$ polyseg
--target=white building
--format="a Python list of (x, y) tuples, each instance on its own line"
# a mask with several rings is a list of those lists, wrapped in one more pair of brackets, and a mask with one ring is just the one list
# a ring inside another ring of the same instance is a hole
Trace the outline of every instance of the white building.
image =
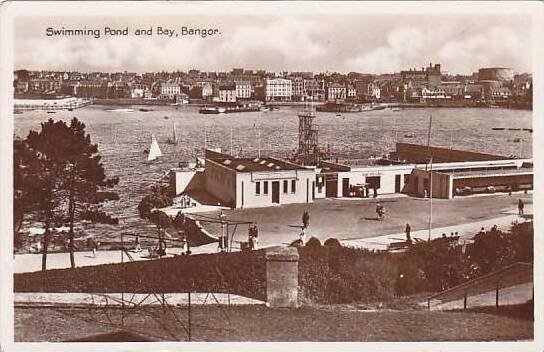
[(251, 83), (243, 81), (237, 81), (236, 83), (235, 81), (236, 98), (241, 99), (247, 99), (251, 98), (252, 94), (252, 90)]
[(288, 79), (280, 78), (273, 79), (266, 79), (265, 95), (267, 101), (291, 101), (292, 95), (292, 81)]
[(347, 95), (347, 90), (345, 86), (338, 83), (333, 83), (328, 86), (327, 93), (327, 99), (330, 101), (338, 101), (336, 100), (342, 101), (346, 99)]
[(161, 84), (161, 98), (164, 99), (174, 99), (176, 95), (180, 94), (181, 93), (181, 89), (179, 84), (175, 83), (167, 82)]
[(218, 87), (218, 95), (216, 101), (224, 103), (234, 103), (237, 101), (236, 86), (233, 84), (226, 84), (228, 85), (223, 85)]
[(262, 207), (282, 204), (299, 203), (310, 203), (320, 198), (377, 197), (387, 194), (404, 193), (419, 197), (429, 195), (430, 178), (431, 172), (433, 177), (432, 188), (433, 197), (449, 199), (463, 194), (463, 190), (470, 189), (470, 192), (479, 193), (487, 192), (491, 186), (498, 191), (533, 189), (533, 178), (532, 159), (513, 159), (487, 154), (455, 150), (447, 148), (430, 147), (436, 157), (432, 172), (428, 171), (427, 164), (421, 161), (428, 157), (428, 148), (424, 146), (398, 143), (395, 157), (405, 157), (409, 160), (370, 159), (354, 167), (330, 162), (322, 162), (319, 167), (303, 166), (275, 158), (237, 158), (215, 151), (207, 150), (204, 171), (175, 169), (171, 170), (171, 179), (177, 194), (193, 189), (203, 189), (226, 205), (235, 208)]

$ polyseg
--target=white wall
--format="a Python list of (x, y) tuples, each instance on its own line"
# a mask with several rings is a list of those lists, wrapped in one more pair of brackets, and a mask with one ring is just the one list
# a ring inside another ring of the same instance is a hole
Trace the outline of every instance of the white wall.
[[(312, 195), (312, 182), (315, 181), (315, 170), (297, 170), (293, 173), (295, 177), (274, 179), (271, 172), (271, 178), (263, 179), (254, 179), (251, 172), (243, 173), (244, 172), (237, 173), (236, 186), (236, 208), (264, 207), (272, 205), (272, 182), (276, 181), (279, 182), (280, 188), (279, 196), (280, 204), (285, 204), (300, 203), (313, 202)], [(296, 183), (296, 193), (291, 193), (291, 183), (293, 179)], [(256, 182), (260, 182), (260, 194), (256, 195)], [(268, 182), (268, 194), (264, 194), (264, 182)], [(284, 193), (284, 180), (287, 180), (288, 188), (287, 193)], [(242, 201), (242, 192), (243, 194), (243, 204)], [(323, 196), (325, 191), (323, 187)]]
[(174, 189), (176, 196), (186, 191), (187, 187), (195, 175), (197, 171), (188, 169), (171, 169), (170, 172), (170, 182)]

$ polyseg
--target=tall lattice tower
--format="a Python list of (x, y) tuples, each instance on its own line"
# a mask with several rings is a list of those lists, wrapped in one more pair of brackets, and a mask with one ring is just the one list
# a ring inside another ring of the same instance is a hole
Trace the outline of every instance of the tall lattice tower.
[(316, 125), (314, 125), (315, 113), (312, 107), (306, 107), (303, 111), (298, 114), (299, 120), (299, 125), (298, 148), (293, 158), (295, 162), (304, 165), (317, 165), (321, 160), (322, 154), (319, 149), (318, 142), (318, 129)]

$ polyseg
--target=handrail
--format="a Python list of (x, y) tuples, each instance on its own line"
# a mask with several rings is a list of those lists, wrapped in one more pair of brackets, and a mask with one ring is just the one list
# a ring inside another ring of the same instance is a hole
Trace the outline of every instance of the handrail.
[(517, 266), (529, 266), (532, 270), (533, 263), (517, 262), (491, 273), (486, 274), (468, 281), (446, 290), (428, 297), (428, 300), (434, 299), (440, 296), (448, 293), (453, 291), (457, 291), (474, 283), (477, 282), (483, 281), (492, 277), (496, 276)]

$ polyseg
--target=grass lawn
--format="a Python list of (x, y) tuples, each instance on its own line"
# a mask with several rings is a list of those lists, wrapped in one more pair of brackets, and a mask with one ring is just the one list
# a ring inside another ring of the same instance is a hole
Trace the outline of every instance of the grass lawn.
[[(304, 307), (297, 309), (271, 309), (264, 306), (192, 306), (192, 341), (480, 341), (533, 339), (533, 319), (509, 313), (495, 314), (491, 312), (446, 312), (419, 310), (387, 311), (363, 311), (344, 306)], [(93, 311), (87, 309), (59, 308), (15, 308), (15, 341), (20, 342), (32, 342), (45, 341), (56, 342), (81, 338), (88, 335), (110, 332), (120, 329), (120, 309)], [(176, 323), (170, 312), (163, 316), (161, 308), (148, 308), (125, 318), (125, 330), (157, 340), (186, 341), (187, 335), (181, 324), (187, 326), (187, 308), (176, 308), (177, 316), (181, 323)]]
[[(259, 229), (259, 240), (262, 245), (289, 243), (298, 238), (299, 229), (288, 225), (300, 225), (303, 211), (307, 209), (310, 214), (310, 225), (307, 231), (307, 238), (314, 236), (322, 240), (332, 237), (344, 239), (372, 237), (386, 234), (403, 233), (406, 223), (410, 223), (413, 231), (425, 229), (428, 227), (429, 199), (403, 197), (391, 199), (324, 199), (308, 204), (293, 204), (260, 208), (236, 209), (224, 211), (229, 219), (258, 222)], [(532, 203), (532, 195), (518, 193), (511, 196), (500, 194), (479, 197), (455, 198), (451, 200), (433, 199), (433, 226), (438, 227), (475, 222), (505, 215), (509, 212), (517, 211), (517, 203), (520, 198), (530, 207)], [(386, 221), (376, 221), (375, 207), (378, 201), (386, 207)], [(241, 225), (236, 231), (236, 240), (247, 241), (247, 227)], [(220, 227), (202, 223), (213, 233), (220, 233)]]

